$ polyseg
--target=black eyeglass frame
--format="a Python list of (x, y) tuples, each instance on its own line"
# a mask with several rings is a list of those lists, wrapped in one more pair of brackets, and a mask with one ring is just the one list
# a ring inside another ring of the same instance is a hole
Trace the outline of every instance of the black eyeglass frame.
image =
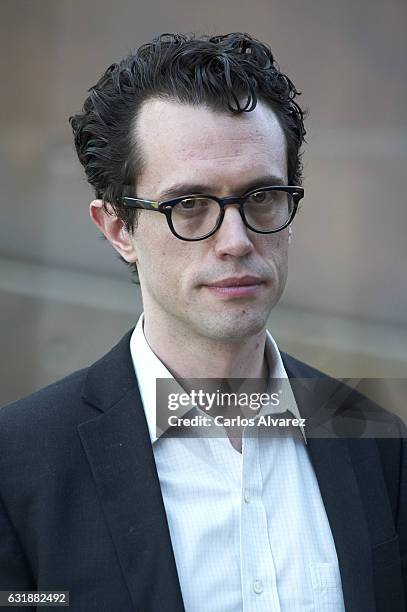
[[(124, 205), (132, 208), (155, 211), (166, 215), (168, 225), (172, 233), (179, 239), (186, 241), (199, 241), (210, 237), (220, 228), (225, 214), (225, 206), (233, 204), (238, 204), (241, 217), (244, 225), (255, 233), (264, 234), (270, 234), (279, 232), (286, 228), (293, 220), (298, 209), (299, 201), (304, 197), (304, 188), (297, 186), (284, 186), (278, 185), (272, 186), (260, 187), (250, 191), (241, 196), (229, 196), (222, 198), (217, 197), (210, 194), (193, 194), (180, 196), (173, 199), (162, 201), (156, 201), (133, 197), (125, 196), (122, 199)], [(283, 191), (291, 195), (294, 203), (293, 209), (287, 222), (277, 229), (269, 231), (265, 231), (254, 229), (247, 221), (244, 212), (244, 205), (246, 200), (253, 194), (270, 190), (277, 191)], [(172, 222), (172, 211), (173, 207), (183, 201), (195, 197), (208, 198), (217, 202), (220, 208), (220, 214), (214, 229), (202, 237), (198, 238), (185, 238), (177, 233)]]

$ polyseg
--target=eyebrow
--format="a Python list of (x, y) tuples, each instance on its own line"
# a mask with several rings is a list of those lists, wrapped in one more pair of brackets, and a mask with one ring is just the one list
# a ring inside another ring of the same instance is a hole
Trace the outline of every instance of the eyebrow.
[[(157, 200), (162, 201), (173, 199), (184, 195), (201, 194), (205, 194), (210, 195), (214, 190), (210, 187), (202, 183), (178, 183), (168, 188), (161, 192)], [(237, 189), (236, 192), (230, 195), (242, 195), (258, 187), (277, 186), (282, 186), (287, 184), (282, 177), (278, 177), (271, 175), (266, 175), (253, 180)]]

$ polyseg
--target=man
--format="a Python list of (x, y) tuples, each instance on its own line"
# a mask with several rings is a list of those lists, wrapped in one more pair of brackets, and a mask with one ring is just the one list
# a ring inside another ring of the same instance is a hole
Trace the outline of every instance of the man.
[[(71, 119), (78, 154), (96, 196), (90, 207), (90, 217), (139, 279), (145, 311), (135, 327), (100, 361), (0, 411), (0, 590), (70, 591), (70, 608), (76, 611), (290, 611), (402, 612), (407, 578), (406, 456), (403, 423), (350, 389), (280, 351), (265, 326), (285, 287), (291, 224), (302, 196), (300, 150), (305, 131), (294, 85), (277, 67), (269, 48), (244, 33), (207, 38), (164, 35), (108, 69), (90, 92), (82, 112)], [(289, 435), (249, 434), (250, 426), (225, 427), (226, 437), (174, 435), (169, 425), (157, 430), (156, 379), (174, 380), (181, 390), (184, 379), (263, 380), (270, 391), (289, 378), (280, 411), (266, 405), (255, 417), (279, 412), (306, 422), (296, 435), (293, 419)], [(378, 422), (387, 436), (351, 436), (345, 416), (369, 434)]]

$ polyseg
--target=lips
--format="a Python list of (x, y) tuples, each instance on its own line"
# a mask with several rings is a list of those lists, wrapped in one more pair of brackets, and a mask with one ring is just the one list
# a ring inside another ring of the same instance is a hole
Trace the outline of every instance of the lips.
[(263, 290), (265, 283), (261, 278), (247, 275), (242, 277), (232, 277), (213, 282), (204, 286), (211, 294), (219, 297), (220, 298), (254, 298)]
[(214, 287), (221, 288), (246, 286), (259, 285), (263, 282), (260, 278), (247, 275), (242, 277), (233, 277), (210, 283), (207, 284), (208, 287)]

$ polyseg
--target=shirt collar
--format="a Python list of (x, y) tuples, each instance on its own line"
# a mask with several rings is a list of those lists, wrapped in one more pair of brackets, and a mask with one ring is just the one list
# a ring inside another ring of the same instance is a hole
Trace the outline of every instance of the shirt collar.
[[(171, 373), (155, 354), (148, 344), (143, 331), (144, 317), (142, 312), (130, 339), (130, 350), (134, 368), (138, 381), (141, 396), (146, 417), (151, 441), (153, 445), (165, 431), (161, 431), (157, 437), (156, 420), (156, 379), (172, 379), (176, 388), (181, 392), (183, 391), (181, 387), (174, 379)], [(269, 368), (270, 383), (274, 379), (280, 379), (281, 385), (284, 389), (282, 396), (283, 400), (279, 406), (267, 406), (260, 409), (259, 414), (278, 414), (287, 410), (293, 414), (294, 418), (300, 419), (301, 417), (278, 347), (270, 332), (267, 329), (266, 345), (265, 350)], [(304, 441), (307, 442), (303, 425), (300, 427)], [(188, 411), (191, 407), (186, 407), (184, 413)], [(177, 412), (178, 416), (183, 415)]]

